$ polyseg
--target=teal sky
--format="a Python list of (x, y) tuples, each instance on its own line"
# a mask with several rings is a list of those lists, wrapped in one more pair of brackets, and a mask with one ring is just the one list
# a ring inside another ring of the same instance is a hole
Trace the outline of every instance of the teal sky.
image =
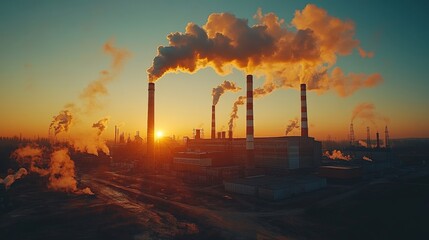
[[(25, 136), (46, 136), (51, 119), (69, 102), (79, 103), (79, 95), (87, 85), (98, 77), (101, 70), (108, 68), (111, 58), (102, 52), (102, 45), (113, 38), (117, 47), (126, 49), (132, 54), (118, 78), (107, 85), (109, 94), (100, 98), (104, 108), (79, 117), (79, 125), (88, 126), (105, 116), (110, 116), (109, 138), (113, 135), (113, 125), (123, 123), (122, 130), (133, 135), (137, 131), (146, 132), (147, 76), (146, 70), (150, 67), (160, 45), (168, 45), (166, 35), (172, 32), (183, 32), (188, 21), (203, 26), (209, 14), (216, 12), (227, 12), (249, 20), (249, 25), (255, 24), (253, 17), (259, 7), (264, 13), (273, 12), (289, 24), (296, 10), (302, 10), (309, 1), (206, 1), (202, 0), (188, 1), (0, 1), (0, 108), (2, 112), (0, 120), (0, 135), (12, 136), (21, 133)], [(308, 92), (310, 135), (320, 139), (330, 138), (341, 139), (347, 138), (351, 114), (355, 106), (363, 102), (372, 102), (376, 107), (376, 112), (390, 119), (389, 126), (392, 137), (429, 137), (429, 88), (427, 60), (429, 53), (429, 16), (429, 4), (424, 1), (311, 1), (317, 6), (324, 9), (331, 15), (344, 20), (352, 20), (355, 24), (356, 37), (364, 49), (375, 53), (374, 58), (361, 58), (357, 52), (339, 58), (336, 64), (346, 72), (365, 73), (380, 73), (384, 79), (383, 83), (373, 88), (360, 90), (347, 98), (340, 97), (332, 90), (320, 95), (313, 92)], [(208, 135), (210, 129), (211, 89), (225, 80), (232, 80), (245, 89), (244, 73), (237, 70), (226, 76), (220, 76), (208, 67), (194, 74), (169, 73), (156, 82), (156, 127), (169, 135), (183, 136), (192, 134), (192, 129), (202, 127)], [(299, 92), (292, 89), (279, 89), (271, 94), (255, 101), (255, 132), (257, 136), (282, 136), (289, 120), (299, 116)], [(233, 101), (240, 95), (245, 95), (243, 91), (236, 93), (227, 93), (221, 98), (217, 107), (217, 126), (226, 128)], [(245, 111), (241, 106), (236, 128), (237, 136), (244, 136)], [(365, 138), (367, 121), (359, 120), (355, 122), (356, 138)], [(372, 128), (383, 131), (385, 122), (377, 122)], [(262, 85), (264, 78), (255, 78), (255, 86)]]

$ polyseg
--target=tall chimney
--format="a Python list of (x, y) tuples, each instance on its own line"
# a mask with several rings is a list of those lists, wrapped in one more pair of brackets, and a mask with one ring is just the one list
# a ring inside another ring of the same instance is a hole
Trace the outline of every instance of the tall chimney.
[(389, 134), (387, 126), (385, 126), (385, 141), (384, 145), (385, 143), (385, 148), (389, 148)]
[(117, 127), (115, 124), (115, 127), (114, 140), (115, 145), (117, 142)]
[(380, 148), (379, 134), (379, 132), (377, 132), (376, 135), (377, 142), (377, 146), (375, 147)]
[(302, 84), (300, 85), (301, 89), (301, 136), (304, 137), (308, 137), (308, 125), (307, 110), (306, 91), (306, 84)]
[(371, 148), (372, 147), (371, 143), (370, 134), (370, 129), (371, 128), (367, 127), (367, 148)]
[(195, 137), (193, 138), (197, 139), (201, 139), (201, 130), (200, 129), (196, 129), (195, 132)]
[(233, 137), (233, 133), (232, 130), (229, 130), (228, 133), (228, 137), (231, 141)]
[(211, 139), (215, 139), (216, 138), (216, 134), (215, 119), (215, 105), (212, 105), (212, 117), (211, 132)]
[(154, 153), (154, 130), (155, 132), (154, 123), (154, 104), (155, 98), (154, 100), (155, 90), (155, 84), (151, 81), (148, 86), (148, 109), (147, 130), (147, 154), (149, 161), (149, 166), (150, 168), (154, 168), (155, 164)]
[(253, 76), (251, 75), (247, 75), (247, 94), (246, 103), (247, 101), (246, 110), (246, 150), (247, 154), (246, 169), (250, 169), (254, 168), (254, 124), (253, 119), (254, 121), (253, 114)]

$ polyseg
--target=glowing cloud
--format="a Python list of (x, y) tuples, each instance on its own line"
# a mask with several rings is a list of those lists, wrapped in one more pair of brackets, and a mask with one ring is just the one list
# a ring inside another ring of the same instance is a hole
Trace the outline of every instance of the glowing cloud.
[(342, 97), (348, 96), (363, 87), (372, 87), (377, 85), (383, 80), (379, 74), (358, 74), (354, 73), (344, 74), (340, 68), (333, 68), (339, 56), (352, 54), (354, 49), (367, 58), (374, 54), (361, 49), (359, 40), (355, 39), (355, 24), (350, 21), (345, 21), (329, 15), (325, 10), (309, 3), (302, 11), (296, 11), (293, 20), (288, 24), (273, 13), (263, 14), (260, 8), (255, 15), (256, 25), (249, 26), (247, 19), (241, 19), (229, 13), (214, 13), (209, 15), (206, 23), (202, 27), (192, 23), (188, 23), (184, 32), (171, 33), (167, 37), (169, 46), (158, 46), (158, 53), (153, 60), (152, 66), (147, 70), (149, 81), (154, 82), (166, 73), (179, 71), (193, 73), (205, 67), (210, 67), (220, 74), (229, 74), (234, 67), (245, 72), (265, 77), (265, 82), (261, 88), (255, 89), (255, 97), (262, 96), (269, 93), (278, 88), (298, 88), (300, 83), (308, 83), (308, 90), (315, 90), (321, 93), (332, 88)]

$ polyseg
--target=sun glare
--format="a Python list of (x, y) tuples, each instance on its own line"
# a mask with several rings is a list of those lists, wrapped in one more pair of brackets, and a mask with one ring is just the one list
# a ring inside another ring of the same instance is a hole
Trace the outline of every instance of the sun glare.
[(159, 130), (156, 132), (156, 138), (160, 139), (160, 137), (161, 139), (164, 135), (163, 131)]

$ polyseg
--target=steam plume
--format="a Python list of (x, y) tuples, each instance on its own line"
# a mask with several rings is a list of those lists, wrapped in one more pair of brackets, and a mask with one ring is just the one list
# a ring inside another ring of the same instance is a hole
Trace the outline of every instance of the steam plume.
[(298, 128), (299, 128), (298, 122), (298, 118), (296, 118), (292, 120), (289, 120), (289, 125), (287, 126), (285, 134), (286, 136), (295, 129)]
[(265, 83), (256, 92), (256, 97), (271, 93), (274, 89), (283, 88), (298, 88), (300, 83), (307, 83), (308, 89), (323, 92), (330, 89), (336, 90), (339, 95), (345, 97), (362, 88), (375, 86), (383, 80), (379, 74), (358, 74), (354, 73), (344, 74), (340, 68), (334, 67), (338, 57), (352, 54), (356, 48), (362, 57), (370, 57), (374, 54), (361, 49), (359, 40), (355, 39), (355, 26), (353, 22), (347, 21), (331, 16), (323, 9), (309, 3), (303, 10), (295, 12), (294, 17), (289, 24), (273, 13), (263, 14), (260, 8), (255, 15), (256, 25), (248, 26), (248, 19), (241, 19), (229, 13), (214, 13), (209, 15), (207, 21), (202, 27), (192, 22), (187, 24), (184, 32), (170, 33), (167, 37), (169, 46), (158, 46), (158, 53), (153, 60), (152, 66), (147, 70), (149, 81), (154, 82), (166, 73), (179, 71), (193, 73), (205, 67), (212, 67), (218, 74), (228, 74), (234, 68), (260, 76), (265, 76)]
[(348, 161), (352, 159), (351, 158), (350, 155), (343, 155), (343, 153), (339, 150), (333, 150), (331, 155), (329, 152), (330, 151), (326, 151), (323, 155), (331, 159), (336, 160), (334, 159), (344, 160)]
[(97, 96), (101, 95), (105, 95), (109, 94), (105, 85), (116, 79), (119, 74), (122, 70), (126, 59), (131, 55), (127, 50), (123, 49), (116, 48), (113, 41), (110, 41), (104, 44), (103, 49), (104, 53), (111, 55), (112, 61), (110, 69), (100, 71), (100, 77), (89, 84), (83, 91), (80, 96), (85, 102), (86, 111), (84, 112), (89, 112), (95, 109), (100, 107), (100, 105), (97, 101)]
[(215, 88), (212, 89), (213, 103), (213, 105), (216, 105), (218, 102), (221, 95), (224, 94), (225, 91), (237, 92), (237, 91), (241, 90), (241, 88), (237, 86), (236, 86), (234, 82), (226, 81), (224, 81), (224, 82)]
[(98, 130), (98, 135), (99, 137), (106, 128), (109, 120), (109, 118), (107, 117), (105, 118), (104, 118), (100, 120), (92, 125), (93, 128), (97, 128)]
[(27, 170), (24, 168), (20, 168), (15, 174), (11, 174), (7, 176), (3, 179), (0, 178), (0, 184), (4, 184), (6, 190), (9, 189), (12, 184), (17, 180), (28, 174)]
[(54, 128), (55, 135), (56, 135), (62, 132), (66, 132), (68, 131), (71, 124), (72, 124), (72, 120), (73, 118), (71, 112), (68, 110), (63, 110), (56, 116), (54, 116), (52, 121), (50, 125), (50, 129)]
[(234, 102), (231, 114), (230, 115), (230, 119), (228, 124), (229, 126), (229, 130), (232, 131), (234, 127), (234, 120), (238, 118), (238, 107), (239, 105), (243, 105), (246, 98), (245, 96), (239, 96), (237, 100)]
[(372, 161), (373, 160), (368, 157), (364, 156), (363, 159), (364, 160), (372, 162)]
[[(53, 151), (51, 154), (47, 164), (40, 163), (43, 155), (43, 150), (37, 146), (28, 145), (15, 150), (11, 155), (21, 164), (30, 164), (30, 171), (38, 174), (41, 176), (49, 175), (48, 187), (53, 190), (80, 194), (93, 194), (89, 188), (81, 190), (77, 188), (77, 182), (75, 176), (75, 170), (74, 163), (68, 154), (68, 149), (65, 148)], [(26, 173), (26, 169), (20, 170), (21, 175)], [(45, 166), (35, 166), (38, 164), (41, 164)]]
[(365, 103), (358, 104), (354, 109), (352, 113), (351, 121), (353, 122), (356, 118), (358, 118), (370, 121), (372, 123), (376, 126), (376, 120), (381, 120), (387, 123), (389, 122), (389, 118), (386, 117), (380, 114), (375, 111), (375, 107), (373, 103), (363, 102)]

